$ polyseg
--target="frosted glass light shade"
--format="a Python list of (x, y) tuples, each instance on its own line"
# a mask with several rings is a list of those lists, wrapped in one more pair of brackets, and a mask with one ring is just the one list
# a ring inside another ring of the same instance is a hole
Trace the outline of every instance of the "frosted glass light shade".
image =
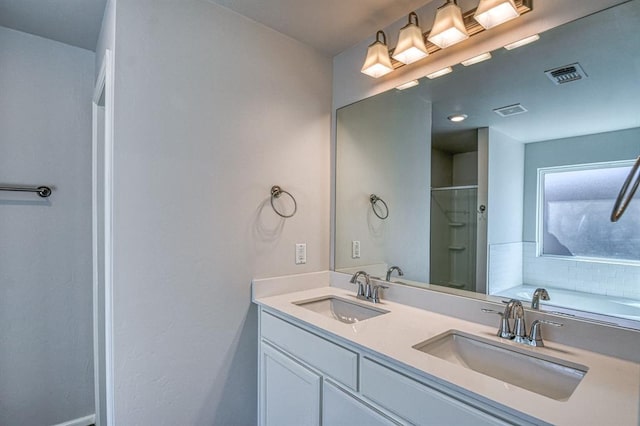
[[(388, 48), (386, 44), (386, 37), (382, 31), (379, 31), (376, 37), (376, 41), (369, 46), (363, 67), (362, 67), (361, 72), (374, 78), (378, 78), (387, 74), (394, 70), (390, 60)], [(382, 33), (384, 42), (379, 40), (378, 37)]]
[(438, 9), (433, 27), (428, 38), (428, 40), (442, 49), (448, 47), (466, 39), (469, 37), (464, 24), (461, 8), (451, 0), (449, 0), (447, 3)]
[(520, 15), (513, 0), (481, 0), (474, 15), (474, 19), (482, 26), (486, 29), (489, 29), (515, 18)]
[[(405, 64), (410, 64), (419, 60), (427, 56), (428, 52), (424, 42), (423, 34), (418, 24), (417, 15), (413, 11), (409, 16), (409, 23), (400, 30), (398, 42), (393, 54), (393, 58)], [(410, 20), (415, 17), (415, 24)]]

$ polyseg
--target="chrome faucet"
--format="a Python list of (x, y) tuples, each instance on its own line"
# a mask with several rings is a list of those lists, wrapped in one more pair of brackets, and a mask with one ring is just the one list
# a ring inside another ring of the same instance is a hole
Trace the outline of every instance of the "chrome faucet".
[[(381, 300), (380, 295), (382, 289), (387, 289), (387, 286), (381, 285), (371, 284), (371, 279), (369, 275), (364, 271), (358, 271), (351, 277), (350, 283), (358, 285), (358, 289), (356, 297), (359, 299), (366, 300), (370, 301), (374, 303), (380, 303)], [(365, 280), (365, 285), (359, 279), (360, 276), (364, 276)]]
[(550, 297), (547, 290), (544, 288), (537, 288), (534, 292), (532, 297), (531, 308), (537, 310), (539, 310), (539, 301), (542, 300), (546, 300), (544, 301), (550, 300)]
[(372, 289), (370, 297), (370, 300), (374, 303), (380, 303), (381, 299), (380, 297), (380, 293), (382, 289), (387, 289), (388, 287), (389, 286), (381, 285), (371, 285), (371, 289)]
[(404, 274), (401, 268), (397, 266), (392, 266), (387, 270), (386, 275), (386, 281), (390, 281), (392, 272), (397, 270), (398, 276), (404, 276)]
[(527, 335), (526, 329), (524, 309), (522, 303), (518, 300), (513, 299), (508, 303), (513, 305), (510, 318), (514, 318), (514, 334), (513, 341), (520, 343), (526, 343)]
[[(540, 347), (544, 346), (540, 328), (540, 324), (546, 324), (558, 327), (563, 326), (563, 324), (543, 319), (535, 320), (532, 324), (529, 336), (527, 336), (525, 320), (524, 308), (520, 300), (515, 299), (511, 299), (506, 305), (504, 312), (500, 312), (489, 309), (481, 309), (484, 312), (497, 314), (501, 316), (501, 320), (497, 335), (502, 338), (513, 339), (514, 342), (526, 344), (531, 346)], [(514, 319), (513, 332), (508, 319)]]
[[(359, 299), (364, 299), (364, 300), (368, 299), (366, 292), (367, 290), (370, 294), (371, 289), (370, 284), (370, 276), (364, 271), (359, 271), (354, 274), (350, 280), (350, 283), (358, 285), (357, 296), (355, 296)], [(364, 284), (359, 280), (360, 276), (364, 276), (366, 285), (366, 289)]]
[(546, 324), (554, 326), (559, 327), (563, 326), (563, 324), (547, 320), (536, 320), (532, 323), (529, 340), (526, 342), (530, 345), (536, 347), (543, 347), (544, 345), (540, 328), (541, 324)]

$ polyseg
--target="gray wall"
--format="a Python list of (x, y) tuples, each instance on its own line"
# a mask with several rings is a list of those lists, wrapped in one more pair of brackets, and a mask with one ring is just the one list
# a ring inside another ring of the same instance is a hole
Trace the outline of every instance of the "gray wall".
[[(348, 106), (338, 111), (337, 121), (336, 170), (336, 268), (341, 269), (374, 264), (398, 265), (403, 269), (407, 279), (424, 282), (429, 280), (429, 241), (431, 169), (431, 104), (410, 90), (403, 92), (393, 90)], [(389, 208), (389, 217), (382, 221), (373, 212), (369, 199), (370, 194), (376, 194), (386, 202)], [(352, 240), (361, 241), (361, 258), (352, 260)], [(382, 274), (386, 268), (380, 271), (368, 267), (367, 272), (374, 274)]]
[(533, 143), (525, 145), (524, 196), (524, 241), (536, 242), (537, 185), (537, 168), (592, 163), (611, 161), (631, 160), (640, 155), (640, 128), (635, 128), (611, 132)]
[(56, 187), (50, 199), (44, 200), (33, 194), (0, 192), (0, 425), (50, 425), (93, 414), (91, 227), (91, 101), (94, 60), (92, 52), (0, 27), (0, 183), (51, 184)]
[[(329, 267), (329, 155), (331, 95), (331, 60), (293, 40), (219, 6), (201, 0), (173, 1), (144, 0), (118, 3), (116, 10), (115, 154), (114, 218), (115, 414), (118, 425), (256, 425), (257, 314), (249, 299), (251, 278), (324, 270)], [(277, 183), (297, 197), (299, 213), (285, 221), (276, 216), (268, 202), (270, 187)], [(294, 265), (296, 242), (307, 242), (308, 264)]]

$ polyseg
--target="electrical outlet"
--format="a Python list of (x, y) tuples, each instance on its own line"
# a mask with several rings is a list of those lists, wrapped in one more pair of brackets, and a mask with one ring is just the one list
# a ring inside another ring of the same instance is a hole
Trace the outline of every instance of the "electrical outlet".
[(357, 259), (360, 258), (361, 254), (360, 253), (360, 241), (354, 241), (356, 240), (352, 241), (352, 257), (353, 259)]
[(306, 244), (307, 243), (297, 243), (296, 245), (295, 258), (295, 263), (298, 264), (306, 264), (307, 259)]

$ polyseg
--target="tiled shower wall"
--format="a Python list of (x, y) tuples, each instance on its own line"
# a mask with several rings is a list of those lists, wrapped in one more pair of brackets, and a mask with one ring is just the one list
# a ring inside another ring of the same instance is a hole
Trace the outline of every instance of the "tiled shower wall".
[(523, 282), (530, 285), (560, 288), (570, 290), (604, 295), (640, 299), (640, 266), (635, 265), (613, 264), (546, 257), (536, 257), (536, 244), (532, 242), (523, 242)]
[(489, 244), (489, 270), (488, 272), (489, 294), (495, 294), (507, 289), (523, 284), (523, 242), (513, 242), (515, 243)]

